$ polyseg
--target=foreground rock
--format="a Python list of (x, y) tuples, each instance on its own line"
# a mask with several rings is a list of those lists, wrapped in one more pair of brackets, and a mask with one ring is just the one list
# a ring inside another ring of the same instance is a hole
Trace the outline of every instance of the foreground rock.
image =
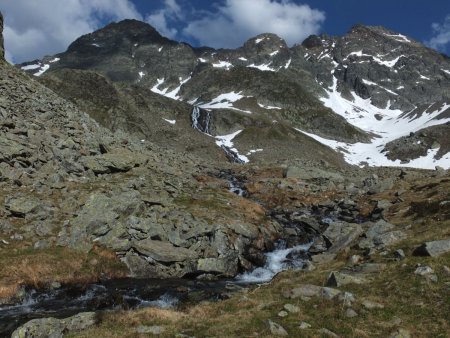
[(47, 337), (58, 338), (62, 337), (67, 333), (79, 331), (86, 329), (91, 326), (95, 325), (97, 321), (95, 312), (87, 312), (85, 313), (81, 313), (65, 319), (48, 318), (36, 319), (32, 320), (15, 330), (10, 338), (49, 338)]
[(417, 256), (426, 256), (437, 257), (446, 253), (450, 252), (450, 239), (446, 239), (442, 240), (427, 242), (423, 244), (414, 250), (413, 254)]

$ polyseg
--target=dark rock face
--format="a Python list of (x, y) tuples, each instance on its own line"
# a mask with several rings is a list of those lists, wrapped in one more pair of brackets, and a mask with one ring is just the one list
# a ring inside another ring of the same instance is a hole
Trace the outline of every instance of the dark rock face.
[(3, 31), (3, 16), (1, 12), (0, 13), (0, 59), (4, 59), (4, 48)]

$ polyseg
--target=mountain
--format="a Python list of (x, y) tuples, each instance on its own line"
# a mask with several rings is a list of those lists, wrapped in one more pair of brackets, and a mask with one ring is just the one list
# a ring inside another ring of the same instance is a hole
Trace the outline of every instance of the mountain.
[[(114, 86), (142, 88), (173, 100), (164, 102), (166, 113), (162, 115), (150, 110), (131, 115), (147, 116), (177, 120), (176, 114), (170, 115), (170, 111), (179, 111), (185, 122), (195, 107), (201, 108), (200, 118), (208, 120), (208, 130), (201, 131), (216, 138), (216, 143), (223, 144), (221, 140), (234, 134), (231, 158), (260, 163), (285, 161), (291, 158), (302, 158), (309, 160), (325, 159), (335, 165), (342, 166), (341, 156), (350, 164), (363, 165), (387, 165), (432, 168), (437, 165), (446, 167), (450, 165), (449, 145), (446, 137), (450, 115), (450, 59), (401, 34), (379, 27), (355, 26), (343, 37), (311, 36), (302, 43), (289, 48), (283, 39), (273, 34), (262, 34), (249, 40), (241, 47), (234, 50), (198, 48), (164, 38), (152, 26), (135, 20), (124, 20), (79, 38), (71, 44), (66, 52), (19, 66), (23, 69), (36, 75), (46, 74), (41, 78), (44, 83), (70, 100), (85, 100), (96, 111), (90, 114), (110, 129), (118, 119), (113, 112), (103, 111), (104, 118), (98, 118), (99, 105), (83, 96), (85, 82), (80, 77), (102, 77)], [(155, 142), (170, 143), (168, 139), (148, 129), (140, 133)], [(125, 118), (113, 127), (134, 131)], [(184, 144), (184, 133), (193, 134), (184, 127), (174, 132)], [(187, 103), (182, 113), (171, 105), (180, 105), (176, 101)], [(212, 137), (204, 137), (204, 143), (214, 143)], [(61, 87), (61, 78), (66, 79), (66, 85)], [(100, 75), (85, 74), (81, 72), (94, 72)]]
[[(13, 67), (0, 56), (0, 336), (22, 337), (74, 336), (85, 337), (133, 336), (152, 333), (168, 336), (267, 336), (282, 335), (396, 337), (439, 337), (449, 332), (448, 297), (450, 246), (450, 171), (437, 167), (433, 170), (379, 166), (385, 164), (425, 167), (448, 166), (448, 58), (403, 36), (379, 27), (355, 26), (345, 37), (313, 36), (290, 48), (274, 34), (261, 34), (234, 51), (198, 48), (166, 39), (147, 24), (128, 19), (77, 39), (64, 53)], [(347, 163), (370, 164), (361, 168)]]

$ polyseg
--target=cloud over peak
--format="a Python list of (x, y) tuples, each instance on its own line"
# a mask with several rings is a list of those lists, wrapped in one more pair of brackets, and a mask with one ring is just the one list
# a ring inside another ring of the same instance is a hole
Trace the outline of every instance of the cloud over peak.
[(450, 42), (450, 13), (445, 18), (443, 23), (433, 23), (432, 28), (434, 35), (427, 43), (430, 47), (440, 50), (446, 51), (446, 47)]
[(289, 0), (226, 0), (224, 4), (218, 7), (216, 12), (203, 12), (203, 17), (189, 23), (183, 32), (186, 36), (194, 37), (201, 44), (213, 47), (238, 47), (249, 38), (264, 32), (275, 33), (283, 38), (290, 44), (300, 42), (309, 35), (317, 33), (325, 19), (324, 13), (307, 5), (297, 4)]
[(4, 29), (6, 56), (9, 61), (18, 62), (35, 59), (46, 55), (63, 51), (73, 41), (81, 35), (91, 32), (99, 27), (103, 19), (116, 20), (131, 18), (142, 20), (142, 16), (138, 13), (133, 4), (127, 0), (41, 0), (37, 1), (21, 0), (1, 0), (0, 2), (5, 19), (5, 25)]

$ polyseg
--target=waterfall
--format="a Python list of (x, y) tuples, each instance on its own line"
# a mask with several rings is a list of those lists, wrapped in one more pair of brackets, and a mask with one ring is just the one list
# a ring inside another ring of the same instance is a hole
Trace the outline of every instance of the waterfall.
[(210, 135), (210, 129), (211, 115), (209, 111), (202, 109), (197, 106), (194, 106), (191, 116), (192, 123), (192, 127), (197, 130), (203, 133)]

